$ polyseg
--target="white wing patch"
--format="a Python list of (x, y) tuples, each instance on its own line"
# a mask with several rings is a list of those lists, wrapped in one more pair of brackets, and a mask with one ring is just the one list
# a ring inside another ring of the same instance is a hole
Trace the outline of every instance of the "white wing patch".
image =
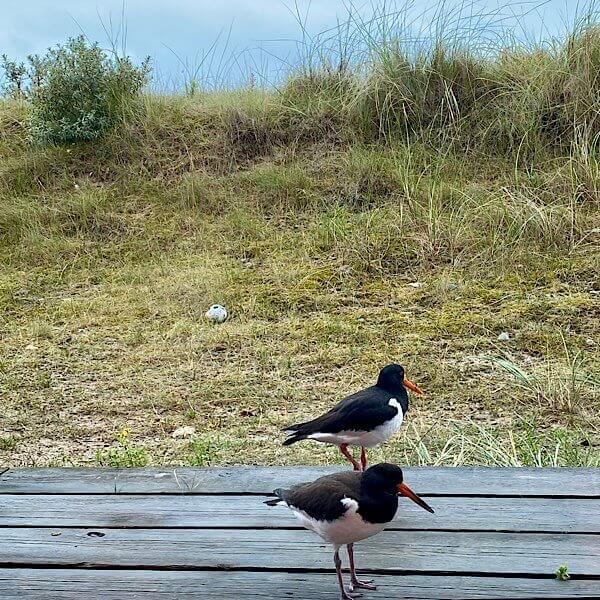
[(396, 408), (402, 415), (402, 408), (400, 404), (396, 398), (390, 398), (388, 405), (393, 407)]
[(342, 505), (348, 509), (347, 513), (348, 512), (352, 512), (356, 513), (358, 511), (359, 505), (357, 501), (355, 499), (347, 497), (345, 497), (340, 501)]

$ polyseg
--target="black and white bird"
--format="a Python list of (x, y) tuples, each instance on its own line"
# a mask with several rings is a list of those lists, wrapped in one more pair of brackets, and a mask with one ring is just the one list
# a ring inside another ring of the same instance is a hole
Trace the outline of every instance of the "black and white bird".
[[(312, 420), (289, 426), (283, 430), (289, 435), (282, 445), (289, 445), (302, 440), (310, 440), (337, 445), (342, 453), (352, 464), (355, 470), (364, 470), (367, 465), (366, 448), (374, 447), (390, 438), (400, 428), (409, 405), (407, 388), (416, 393), (422, 395), (424, 391), (405, 377), (404, 368), (397, 364), (389, 364), (380, 371), (376, 384), (348, 396), (326, 413)], [(360, 463), (356, 461), (347, 446), (361, 446)]]
[[(349, 594), (360, 588), (370, 590), (377, 589), (368, 581), (362, 581), (357, 578), (354, 561), (353, 543), (374, 536), (385, 528), (393, 519), (398, 507), (398, 495), (406, 496), (426, 510), (433, 513), (433, 509), (404, 483), (401, 467), (387, 463), (379, 463), (363, 472), (347, 471), (322, 477), (312, 482), (298, 485), (288, 489), (277, 489), (272, 493), (277, 497), (264, 503), (270, 506), (283, 505), (290, 509), (304, 527), (314, 532), (333, 546), (335, 567), (342, 600), (348, 600), (357, 596)], [(351, 583), (349, 591), (344, 588), (339, 550), (342, 545), (347, 545)]]

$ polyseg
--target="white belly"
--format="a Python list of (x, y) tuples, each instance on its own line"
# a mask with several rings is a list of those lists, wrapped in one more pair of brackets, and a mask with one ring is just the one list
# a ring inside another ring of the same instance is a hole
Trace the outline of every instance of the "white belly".
[(334, 521), (320, 521), (312, 518), (304, 512), (294, 507), (290, 507), (302, 525), (306, 528), (318, 534), (321, 538), (337, 547), (359, 541), (375, 535), (383, 530), (387, 524), (383, 523), (371, 523), (364, 521), (360, 514), (356, 512), (358, 508), (358, 504), (353, 500), (346, 500), (352, 505), (341, 518)]
[(335, 433), (314, 433), (307, 437), (316, 441), (338, 445), (345, 444), (370, 448), (382, 443), (395, 434), (402, 424), (403, 420), (403, 413), (399, 403), (394, 399), (390, 399), (390, 405), (397, 407), (397, 415), (390, 420), (370, 431), (360, 431), (352, 430), (342, 431)]

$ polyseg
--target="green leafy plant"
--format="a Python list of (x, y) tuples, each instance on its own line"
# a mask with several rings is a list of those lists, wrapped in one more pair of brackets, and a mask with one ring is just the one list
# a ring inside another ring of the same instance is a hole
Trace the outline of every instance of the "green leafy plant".
[(31, 102), (30, 125), (32, 137), (37, 141), (47, 144), (60, 144), (94, 140), (118, 123), (125, 113), (124, 109), (138, 96), (149, 80), (150, 71), (149, 58), (136, 67), (129, 57), (109, 54), (96, 43), (89, 43), (82, 35), (48, 50), (45, 56), (29, 56), (26, 64), (12, 62), (4, 55), (2, 65), (7, 83), (6, 90), (10, 96), (27, 99)]
[(0, 436), (0, 451), (14, 451), (17, 447), (17, 441), (15, 437), (9, 436)]
[(129, 439), (129, 429), (123, 429), (117, 435), (114, 446), (104, 450), (98, 451), (96, 455), (96, 460), (99, 465), (119, 468), (122, 467), (142, 467), (147, 465), (149, 460), (146, 449), (132, 445)]
[(199, 437), (192, 440), (190, 447), (190, 452), (187, 459), (187, 463), (191, 465), (200, 467), (213, 465), (218, 457), (218, 448), (211, 439)]
[(570, 579), (570, 576), (568, 572), (568, 568), (567, 565), (560, 565), (557, 570), (555, 576), (556, 574), (556, 579), (562, 581), (566, 581)]

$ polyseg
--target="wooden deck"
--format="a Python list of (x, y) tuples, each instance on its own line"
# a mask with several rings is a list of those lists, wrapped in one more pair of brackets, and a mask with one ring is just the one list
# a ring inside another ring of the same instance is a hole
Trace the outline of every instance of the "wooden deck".
[[(299, 527), (288, 510), (263, 506), (264, 496), (274, 488), (312, 479), (341, 468), (248, 468), (91, 470), (82, 469), (0, 470), (0, 598), (4, 600), (29, 599), (108, 599), (251, 598), (338, 599), (331, 551), (319, 538)], [(437, 510), (434, 516), (404, 500), (392, 527), (373, 539), (357, 544), (358, 571), (371, 573), (380, 589), (365, 593), (364, 599), (401, 598), (437, 600), (463, 599), (591, 599), (600, 597), (600, 469), (523, 469), (417, 468), (405, 470), (405, 480)], [(572, 580), (560, 582), (553, 575), (561, 564), (566, 564)]]

